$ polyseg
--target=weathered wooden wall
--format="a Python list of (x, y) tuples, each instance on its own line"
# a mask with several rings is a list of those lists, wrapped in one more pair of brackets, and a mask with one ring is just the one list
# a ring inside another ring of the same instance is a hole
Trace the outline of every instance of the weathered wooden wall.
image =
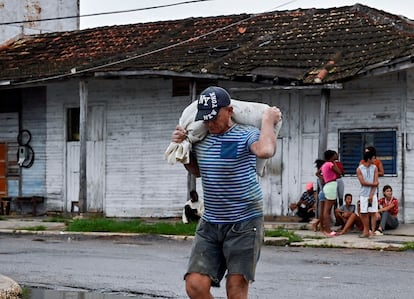
[[(403, 170), (404, 164), (402, 158), (405, 154), (403, 146), (403, 133), (402, 128), (405, 122), (403, 106), (406, 101), (406, 94), (405, 90), (406, 82), (403, 74), (394, 73), (385, 76), (381, 76), (373, 78), (366, 78), (349, 83), (344, 84), (344, 90), (340, 91), (332, 91), (329, 112), (329, 129), (328, 148), (336, 150), (338, 147), (339, 130), (351, 130), (360, 131), (365, 129), (380, 130), (397, 130), (397, 175), (393, 176), (386, 175), (380, 178), (379, 196), (382, 196), (382, 187), (386, 184), (393, 186), (393, 193), (398, 199), (402, 200), (403, 176)], [(358, 199), (360, 183), (354, 173), (346, 175), (344, 179), (345, 187), (345, 192), (353, 194), (354, 202)], [(405, 182), (405, 187), (409, 186), (409, 182)], [(404, 218), (401, 212), (400, 218)], [(382, 153), (377, 153), (379, 157)]]
[[(172, 81), (162, 79), (132, 79), (104, 80), (89, 81), (89, 105), (103, 104), (106, 110), (104, 114), (105, 133), (103, 137), (105, 146), (105, 156), (103, 194), (103, 211), (108, 216), (126, 217), (147, 216), (159, 217), (178, 216), (187, 197), (187, 174), (182, 165), (169, 165), (163, 159), (163, 155), (182, 110), (189, 104), (189, 97), (172, 97)], [(315, 181), (314, 159), (318, 158), (319, 118), (321, 90), (278, 90), (242, 89), (247, 85), (221, 82), (224, 87), (228, 88), (234, 98), (280, 106), (284, 115), (284, 123), (278, 141), (278, 152), (267, 169), (268, 175), (260, 179), (265, 195), (265, 213), (271, 215), (287, 215), (289, 202), (296, 202), (308, 181)], [(328, 148), (338, 150), (339, 130), (384, 129), (396, 129), (398, 148), (398, 175), (381, 178), (381, 185), (392, 184), (395, 194), (401, 201), (405, 208), (412, 209), (413, 202), (402, 196), (402, 187), (411, 192), (412, 173), (406, 170), (403, 175), (403, 156), (410, 157), (411, 152), (403, 144), (403, 130), (409, 130), (414, 113), (413, 100), (407, 101), (406, 80), (404, 75), (397, 73), (379, 77), (361, 79), (351, 83), (346, 83), (343, 90), (332, 90), (329, 106)], [(47, 120), (47, 192), (51, 207), (67, 207), (66, 188), (65, 108), (78, 106), (79, 97), (77, 83), (75, 81), (48, 85)], [(345, 177), (345, 192), (350, 192), (357, 198), (359, 190), (358, 180), (354, 174)], [(403, 221), (413, 221), (412, 217), (405, 212)], [(198, 190), (202, 199), (199, 179), (197, 181)], [(406, 104), (407, 110), (401, 109)]]

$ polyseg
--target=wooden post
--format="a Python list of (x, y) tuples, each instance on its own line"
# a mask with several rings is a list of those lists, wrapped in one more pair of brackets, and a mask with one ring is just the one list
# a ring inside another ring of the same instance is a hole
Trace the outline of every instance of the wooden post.
[[(188, 171), (187, 180), (187, 200), (190, 199), (189, 192), (192, 190), (196, 190), (196, 177), (189, 172)], [(189, 86), (190, 92), (190, 96), (191, 100), (190, 103), (196, 100), (196, 83), (194, 79), (193, 81), (191, 81)]]
[(79, 126), (80, 136), (80, 152), (79, 182), (79, 210), (81, 214), (87, 212), (87, 178), (86, 174), (87, 140), (87, 118), (88, 96), (87, 81), (81, 80), (79, 84), (80, 100), (80, 122)]
[(324, 159), (324, 153), (327, 149), (328, 127), (328, 122), (330, 92), (330, 90), (328, 89), (322, 89), (321, 92), (320, 112), (319, 121), (319, 137), (318, 154), (318, 158), (323, 159)]

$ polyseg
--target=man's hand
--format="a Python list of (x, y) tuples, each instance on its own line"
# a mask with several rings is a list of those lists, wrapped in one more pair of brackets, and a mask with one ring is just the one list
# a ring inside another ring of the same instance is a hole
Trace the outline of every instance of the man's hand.
[(173, 130), (171, 141), (176, 143), (180, 143), (185, 140), (186, 136), (187, 138), (187, 133), (185, 129), (182, 126), (178, 125), (177, 125), (174, 131)]
[(274, 106), (266, 109), (263, 113), (263, 120), (266, 122), (270, 122), (273, 126), (279, 122), (282, 118), (282, 114), (279, 108), (275, 106)]

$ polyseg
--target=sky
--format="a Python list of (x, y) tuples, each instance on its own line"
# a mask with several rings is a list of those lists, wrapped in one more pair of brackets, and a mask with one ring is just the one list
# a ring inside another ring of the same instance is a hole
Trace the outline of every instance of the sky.
[(199, 2), (194, 1), (190, 3), (167, 7), (147, 9), (153, 7), (193, 1), (191, 0), (120, 0), (116, 1), (112, 0), (80, 0), (80, 15), (92, 14), (127, 10), (144, 9), (139, 11), (98, 16), (85, 17), (81, 17), (80, 26), (81, 29), (110, 25), (117, 25), (180, 19), (194, 17), (216, 16), (223, 15), (247, 13), (260, 13), (277, 10), (293, 10), (299, 8), (326, 8), (352, 5), (359, 3), (391, 13), (404, 16), (410, 19), (414, 20), (414, 0), (353, 0), (349, 1), (345, 0), (242, 0), (210, 0)]

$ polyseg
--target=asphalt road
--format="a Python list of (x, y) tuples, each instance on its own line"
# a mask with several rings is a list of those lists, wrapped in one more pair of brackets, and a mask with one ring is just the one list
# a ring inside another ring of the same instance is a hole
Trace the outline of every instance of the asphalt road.
[[(6, 235), (0, 234), (0, 273), (13, 279), (23, 286), (38, 286), (56, 289), (70, 288), (103, 292), (119, 292), (150, 295), (159, 298), (186, 298), (184, 287), (183, 276), (191, 246), (191, 240), (174, 240), (157, 236), (141, 236), (113, 238), (70, 237), (66, 236)], [(271, 299), (278, 298), (371, 298), (413, 298), (412, 289), (414, 251), (396, 252), (349, 249), (319, 248), (299, 248), (264, 246), (257, 270), (256, 282), (251, 285), (249, 298)], [(224, 285), (220, 288), (212, 290), (215, 298), (226, 298)]]

